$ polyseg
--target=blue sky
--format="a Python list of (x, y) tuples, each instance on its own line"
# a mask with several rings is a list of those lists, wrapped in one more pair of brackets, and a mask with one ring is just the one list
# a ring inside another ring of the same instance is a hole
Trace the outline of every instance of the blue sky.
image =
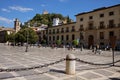
[(13, 28), (14, 26), (14, 19), (17, 18), (23, 23), (29, 20), (30, 19), (32, 19), (37, 13), (42, 14), (43, 11), (46, 10), (50, 13), (59, 13), (65, 16), (66, 16), (70, 15), (68, 16), (75, 21), (76, 21), (75, 15), (79, 13), (90, 11), (97, 8), (104, 7), (112, 6), (118, 4), (120, 4), (120, 0), (1, 0), (0, 3), (0, 26), (8, 27)]

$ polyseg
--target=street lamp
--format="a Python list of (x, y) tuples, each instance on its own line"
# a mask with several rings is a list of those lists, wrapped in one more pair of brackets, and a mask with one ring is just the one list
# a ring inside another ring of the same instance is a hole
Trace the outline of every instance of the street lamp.
[(83, 31), (81, 31), (80, 34), (80, 40), (81, 52), (83, 48)]
[[(28, 52), (28, 46), (29, 42), (28, 44), (29, 40), (28, 42), (29, 38), (29, 31), (27, 29), (26, 36), (27, 34), (26, 40), (27, 40), (26, 44), (26, 48), (25, 52)], [(28, 29), (30, 27), (30, 23), (28, 23)]]

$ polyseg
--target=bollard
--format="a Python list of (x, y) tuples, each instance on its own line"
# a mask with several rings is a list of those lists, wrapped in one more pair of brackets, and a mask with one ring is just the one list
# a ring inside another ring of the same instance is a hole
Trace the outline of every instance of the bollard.
[(68, 54), (66, 57), (66, 74), (70, 75), (74, 75), (75, 73), (75, 56), (72, 54)]

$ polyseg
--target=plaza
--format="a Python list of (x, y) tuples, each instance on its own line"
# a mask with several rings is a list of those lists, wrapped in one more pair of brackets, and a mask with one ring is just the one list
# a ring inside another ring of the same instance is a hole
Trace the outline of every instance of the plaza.
[[(25, 47), (23, 46), (9, 46), (4, 44), (0, 44), (0, 69), (14, 69), (29, 68), (25, 70), (11, 71), (1, 71), (0, 74), (0, 80), (120, 80), (120, 52), (115, 51), (115, 66), (112, 66), (112, 51), (102, 51), (102, 53), (101, 54), (93, 53), (92, 50), (85, 49), (82, 51), (78, 48), (74, 50), (69, 50), (66, 48), (56, 48), (52, 49), (51, 47), (41, 47), (39, 48), (35, 46), (32, 46), (28, 48), (28, 52), (25, 52)], [(83, 62), (76, 61), (76, 74), (74, 75), (67, 75), (65, 71), (65, 65), (66, 67), (65, 60), (63, 60), (60, 59), (64, 59), (65, 58), (67, 54), (74, 54), (76, 58), (77, 58), (85, 62)], [(52, 64), (52, 65), (40, 67), (40, 65), (44, 65), (47, 64), (52, 63), (55, 62), (57, 63)], [(93, 65), (88, 63), (91, 63), (98, 64), (98, 65)], [(32, 69), (28, 69), (32, 67), (35, 67)], [(86, 62), (88, 62), (87, 63), (83, 63)], [(99, 65), (101, 64), (103, 64), (103, 65)], [(104, 65), (105, 63), (107, 65)], [(57, 60), (58, 62), (56, 62)], [(39, 67), (37, 67), (38, 65)]]

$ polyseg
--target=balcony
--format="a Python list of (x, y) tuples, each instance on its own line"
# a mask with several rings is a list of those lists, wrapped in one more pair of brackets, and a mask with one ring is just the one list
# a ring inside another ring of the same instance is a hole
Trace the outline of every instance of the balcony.
[(94, 30), (97, 29), (93, 26), (88, 26), (88, 30)]
[(48, 33), (51, 34), (51, 32)]
[(63, 29), (61, 32), (62, 33), (64, 33)]
[(114, 24), (110, 24), (106, 26), (108, 26), (108, 28), (115, 28), (117, 26)]
[(66, 32), (69, 32), (69, 30), (66, 30)]
[(105, 25), (101, 25), (103, 26), (99, 26), (99, 29), (105, 29)]
[(76, 29), (72, 29), (71, 32), (74, 32), (75, 30)]
[(58, 33), (59, 33), (59, 31), (55, 32)]
[(79, 31), (83, 31), (84, 29), (85, 28), (80, 28)]
[(52, 33), (55, 34), (55, 32)]

